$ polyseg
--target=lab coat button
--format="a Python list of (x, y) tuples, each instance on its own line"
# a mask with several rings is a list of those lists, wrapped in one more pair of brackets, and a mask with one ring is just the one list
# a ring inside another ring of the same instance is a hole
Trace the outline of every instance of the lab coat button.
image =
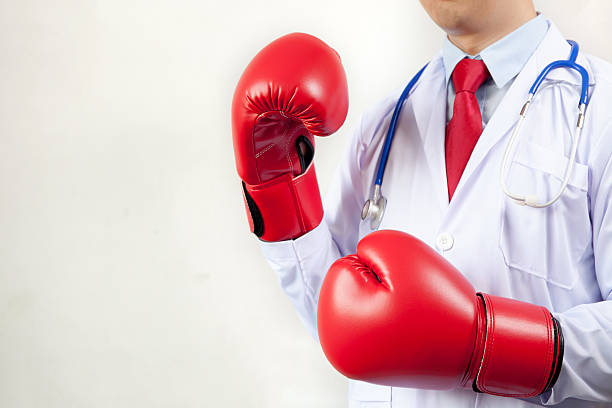
[(446, 251), (450, 250), (453, 246), (454, 242), (454, 238), (453, 237), (450, 233), (444, 232), (440, 234), (439, 234), (437, 238), (436, 239), (436, 245), (440, 251)]

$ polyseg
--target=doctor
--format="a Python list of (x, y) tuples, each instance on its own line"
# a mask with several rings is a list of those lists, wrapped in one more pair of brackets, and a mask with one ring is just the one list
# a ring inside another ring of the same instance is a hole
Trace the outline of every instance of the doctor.
[[(540, 367), (545, 379), (536, 396), (523, 398), (501, 397), (475, 386), (442, 391), (375, 384), (350, 380), (349, 407), (517, 407), (538, 404), (577, 407), (612, 406), (612, 249), (612, 118), (612, 65), (581, 52), (576, 61), (588, 71), (591, 97), (567, 188), (556, 203), (544, 209), (518, 205), (504, 194), (499, 181), (502, 158), (512, 130), (533, 81), (549, 62), (569, 58), (570, 46), (554, 24), (536, 13), (531, 0), (504, 2), (492, 0), (439, 1), (420, 0), (429, 15), (448, 35), (441, 52), (431, 60), (402, 108), (382, 187), (388, 202), (379, 229), (405, 231), (429, 245), (424, 246), (399, 232), (380, 238), (384, 231), (368, 236), (372, 223), (361, 220), (362, 205), (371, 196), (379, 158), (400, 89), (364, 114), (341, 161), (323, 210), (312, 163), (315, 137), (331, 134), (343, 124), (347, 108), (346, 80), (337, 54), (320, 41), (305, 35), (289, 35), (267, 46), (248, 66), (237, 87), (232, 108), (235, 153), (252, 231), (261, 239), (261, 248), (310, 333), (316, 338), (330, 332), (317, 331), (317, 306), (324, 278), (335, 260), (356, 252), (360, 262), (371, 265), (371, 256), (384, 261), (371, 272), (397, 265), (395, 286), (415, 291), (408, 299), (426, 298), (418, 307), (428, 313), (447, 299), (474, 289), (484, 296), (525, 305), (525, 311), (512, 316), (518, 345), (524, 338), (524, 319), (534, 310), (550, 312), (532, 325), (536, 334), (543, 326), (549, 329), (550, 358), (532, 353), (534, 348), (510, 348), (494, 358), (504, 361), (504, 355), (525, 368), (525, 376)], [(575, 133), (581, 78), (573, 70), (552, 70), (532, 104), (504, 180), (512, 193), (537, 194), (544, 201), (553, 197), (562, 184)], [(387, 317), (397, 325), (386, 331), (364, 329), (375, 346), (366, 354), (347, 356), (377, 371), (413, 354), (433, 355), (437, 350), (413, 349), (401, 339), (411, 321), (396, 315)], [(432, 276), (412, 261), (425, 254), (443, 283), (450, 275), (454, 285), (425, 294), (414, 277)], [(336, 263), (323, 288), (338, 284), (325, 293), (325, 305), (355, 296), (354, 288), (340, 286)], [(422, 333), (415, 330), (411, 334), (440, 344), (446, 332)], [(483, 300), (474, 316), (492, 317)], [(372, 372), (354, 376), (384, 383)], [(353, 315), (367, 315), (372, 309), (350, 310)], [(488, 324), (483, 331), (492, 338), (497, 335)], [(450, 323), (456, 313), (450, 309), (446, 312)], [(428, 377), (418, 386), (439, 381)], [(446, 348), (455, 347), (452, 337), (447, 339)], [(340, 337), (356, 327), (349, 324)], [(431, 328), (445, 322), (432, 321)]]

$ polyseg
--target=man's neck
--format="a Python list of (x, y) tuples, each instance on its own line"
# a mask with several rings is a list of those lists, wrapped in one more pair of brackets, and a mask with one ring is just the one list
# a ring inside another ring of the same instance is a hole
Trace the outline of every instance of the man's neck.
[(459, 33), (448, 33), (448, 39), (460, 49), (469, 55), (477, 55), (484, 49), (512, 32), (538, 15), (533, 8), (523, 10), (512, 10), (516, 12), (509, 16), (498, 23), (488, 25), (477, 29)]

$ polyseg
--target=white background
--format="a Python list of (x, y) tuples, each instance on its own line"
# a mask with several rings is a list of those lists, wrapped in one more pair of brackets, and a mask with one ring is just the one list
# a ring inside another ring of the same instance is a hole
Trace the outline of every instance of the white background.
[[(321, 188), (325, 191), (349, 133), (365, 108), (404, 83), (439, 49), (443, 36), (416, 1), (396, 0), (226, 1), (0, 1), (0, 407), (37, 407), (337, 407), (346, 405), (346, 381), (329, 366), (316, 343), (308, 336), (261, 255), (255, 238), (248, 233), (239, 180), (235, 173), (230, 126), (230, 106), (233, 89), (245, 65), (260, 48), (282, 34), (301, 30), (321, 37), (341, 54), (349, 80), (351, 104), (346, 125), (335, 135), (319, 142), (316, 159)], [(612, 1), (549, 0), (536, 2), (538, 8), (555, 21), (568, 38), (578, 39), (583, 49), (612, 61)]]

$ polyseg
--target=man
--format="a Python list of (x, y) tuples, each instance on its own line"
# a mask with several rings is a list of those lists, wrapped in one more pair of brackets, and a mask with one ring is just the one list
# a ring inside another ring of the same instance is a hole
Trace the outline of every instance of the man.
[[(296, 43), (275, 42), (259, 54), (244, 74), (234, 96), (233, 117), (236, 154), (252, 229), (262, 239), (261, 248), (310, 333), (319, 340), (333, 364), (361, 364), (347, 375), (369, 381), (350, 381), (350, 407), (433, 407), (476, 406), (515, 407), (539, 404), (579, 407), (610, 406), (612, 401), (612, 301), (612, 222), (608, 211), (612, 189), (612, 110), (612, 66), (581, 52), (576, 61), (588, 70), (591, 97), (567, 188), (555, 204), (546, 208), (521, 207), (501, 192), (500, 171), (504, 152), (520, 110), (536, 77), (551, 61), (568, 59), (570, 47), (553, 23), (536, 13), (531, 0), (504, 2), (489, 0), (442, 1), (420, 0), (430, 17), (448, 33), (442, 52), (429, 63), (403, 107), (385, 174), (383, 189), (388, 202), (379, 229), (405, 231), (427, 243), (437, 254), (404, 236), (370, 235), (371, 223), (361, 220), (362, 205), (371, 195), (380, 155), (399, 91), (364, 114), (330, 188), (323, 217), (312, 161), (314, 135), (332, 134), (342, 123), (346, 110), (346, 84), (336, 55), (311, 39), (298, 38), (302, 51), (296, 52)], [(532, 103), (505, 180), (510, 192), (539, 195), (539, 203), (552, 199), (562, 184), (575, 133), (581, 81), (577, 73), (564, 69), (550, 72)], [(461, 386), (447, 391), (406, 387), (438, 388), (447, 371), (427, 372), (429, 357), (460, 346), (440, 328), (440, 317), (431, 318), (432, 308), (460, 292), (476, 299), (471, 285), (481, 293), (470, 311), (441, 310), (451, 323), (457, 315), (478, 316), (478, 341), (469, 329), (468, 343), (487, 344), (461, 360), (470, 363)], [(389, 330), (367, 327), (372, 310), (354, 301), (355, 292), (337, 279), (338, 263), (324, 278), (334, 261), (358, 251), (340, 266), (387, 284), (381, 270), (416, 294), (390, 294), (409, 303), (434, 330), (428, 333), (409, 331), (413, 337), (436, 340), (412, 350), (410, 338), (396, 337), (418, 317), (405, 307), (397, 312), (385, 301), (383, 325)], [(481, 377), (487, 361), (500, 362), (499, 376), (504, 376), (504, 364), (524, 368), (530, 392), (515, 392), (512, 384), (501, 383), (496, 394)], [(509, 344), (513, 335), (519, 344), (533, 332), (548, 332), (544, 352), (533, 354), (534, 347), (508, 347), (493, 359), (488, 348), (495, 336)], [(507, 316), (508, 333), (497, 333), (489, 320), (494, 314), (487, 293), (506, 302), (520, 301), (521, 311)], [(401, 367), (406, 356), (423, 355), (420, 382), (384, 381), (390, 367), (414, 373), (416, 367)], [(358, 355), (343, 347), (341, 357), (330, 345), (334, 338), (348, 338), (357, 332), (366, 334), (373, 348)], [(423, 294), (410, 280), (433, 275), (445, 287)], [(345, 313), (364, 317), (358, 323), (342, 321), (343, 316), (329, 310), (343, 302)], [(535, 371), (543, 371), (537, 385), (528, 382)], [(436, 267), (423, 272), (421, 256)], [(320, 293), (325, 301), (319, 307), (320, 320), (317, 332), (317, 309)], [(399, 262), (399, 271), (387, 270)], [(291, 54), (282, 64), (277, 58)], [(435, 349), (443, 341), (445, 350)]]

